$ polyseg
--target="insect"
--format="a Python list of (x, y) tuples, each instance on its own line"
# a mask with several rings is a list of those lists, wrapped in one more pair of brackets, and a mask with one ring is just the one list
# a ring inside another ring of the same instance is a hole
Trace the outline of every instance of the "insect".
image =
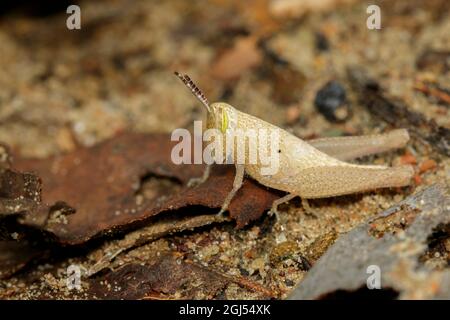
[[(269, 175), (261, 175), (261, 164), (245, 162), (241, 164), (235, 162), (236, 172), (232, 189), (225, 199), (219, 214), (224, 214), (233, 198), (242, 185), (245, 173), (265, 186), (287, 192), (286, 196), (274, 201), (270, 213), (278, 214), (278, 205), (287, 202), (297, 196), (301, 197), (306, 209), (308, 209), (307, 199), (324, 198), (362, 192), (380, 188), (397, 187), (409, 185), (414, 172), (412, 167), (408, 165), (395, 167), (390, 167), (375, 165), (361, 165), (344, 162), (361, 156), (378, 153), (405, 146), (409, 139), (409, 135), (407, 129), (397, 129), (385, 134), (345, 137), (327, 138), (305, 141), (278, 127), (258, 118), (240, 111), (228, 104), (220, 102), (210, 104), (204, 95), (188, 76), (174, 72), (200, 101), (207, 110), (207, 128), (217, 128), (222, 134), (225, 141), (230, 130), (254, 128), (258, 130), (262, 128), (278, 132), (279, 140), (278, 148), (279, 168), (275, 174)], [(202, 177), (198, 179), (196, 183), (206, 181), (211, 170), (208, 164)]]

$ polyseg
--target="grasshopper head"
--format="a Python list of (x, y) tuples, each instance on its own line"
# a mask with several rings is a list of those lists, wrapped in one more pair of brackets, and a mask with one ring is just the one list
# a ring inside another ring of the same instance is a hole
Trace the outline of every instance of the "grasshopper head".
[(207, 122), (207, 128), (214, 128), (219, 130), (223, 133), (226, 133), (227, 130), (236, 126), (236, 110), (231, 105), (221, 102), (213, 103), (210, 107), (212, 111), (208, 113)]
[(193, 81), (192, 81), (188, 75), (175, 72), (175, 74), (191, 91), (197, 98), (205, 107), (208, 113), (207, 118), (207, 128), (214, 128), (219, 130), (223, 133), (226, 133), (227, 129), (235, 128), (237, 121), (236, 110), (230, 105), (221, 102), (210, 105), (206, 97)]

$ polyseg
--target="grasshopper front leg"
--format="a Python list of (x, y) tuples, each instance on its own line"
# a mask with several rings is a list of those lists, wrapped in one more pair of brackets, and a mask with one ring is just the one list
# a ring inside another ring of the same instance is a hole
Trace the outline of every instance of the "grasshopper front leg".
[(196, 178), (192, 178), (188, 181), (187, 185), (188, 187), (192, 187), (203, 183), (209, 178), (211, 170), (212, 165), (208, 164), (205, 169), (203, 173), (202, 177)]
[(218, 215), (222, 215), (228, 208), (229, 205), (231, 201), (234, 197), (236, 193), (241, 187), (242, 186), (244, 177), (245, 169), (244, 165), (238, 164), (235, 165), (236, 169), (236, 172), (233, 184), (233, 189), (229, 192), (222, 205), (222, 207)]

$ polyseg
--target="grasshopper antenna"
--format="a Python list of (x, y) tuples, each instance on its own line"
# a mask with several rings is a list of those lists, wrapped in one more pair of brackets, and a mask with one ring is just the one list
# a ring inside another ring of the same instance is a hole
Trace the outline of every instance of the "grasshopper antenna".
[(191, 91), (196, 97), (206, 108), (208, 112), (211, 112), (210, 106), (208, 101), (206, 97), (203, 93), (190, 78), (189, 76), (185, 74), (181, 74), (177, 72), (173, 72)]

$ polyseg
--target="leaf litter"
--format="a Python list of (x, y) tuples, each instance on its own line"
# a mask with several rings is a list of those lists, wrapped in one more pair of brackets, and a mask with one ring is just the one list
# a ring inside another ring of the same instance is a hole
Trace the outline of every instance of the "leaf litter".
[[(300, 10), (288, 19), (278, 19), (268, 0), (250, 6), (243, 2), (190, 4), (178, 0), (162, 4), (142, 1), (131, 7), (119, 1), (117, 6), (105, 11), (102, 6), (85, 11), (83, 41), (77, 36), (59, 41), (63, 26), (38, 20), (8, 20), (0, 32), (4, 44), (0, 122), (0, 139), (29, 156), (46, 156), (64, 151), (69, 153), (45, 159), (26, 160), (16, 155), (12, 169), (3, 165), (4, 153), (0, 153), (0, 166), (19, 173), (33, 169), (43, 181), (42, 201), (36, 209), (0, 218), (9, 240), (17, 238), (10, 249), (1, 252), (12, 265), (0, 285), (0, 296), (4, 298), (142, 298), (146, 299), (201, 298), (284, 298), (299, 283), (321, 265), (322, 258), (351, 230), (377, 213), (401, 201), (408, 193), (419, 192), (431, 183), (448, 179), (447, 107), (433, 103), (445, 96), (448, 49), (447, 2), (436, 0), (426, 6), (404, 1), (382, 4), (386, 16), (383, 23), (394, 28), (367, 36), (367, 28), (357, 28), (366, 12), (364, 6), (340, 5), (334, 1), (320, 11), (335, 8), (332, 15), (317, 15), (312, 7), (306, 16)], [(147, 148), (149, 141), (142, 142), (139, 134), (122, 133), (120, 138), (108, 138), (126, 129), (142, 132), (167, 132), (201, 117), (184, 90), (174, 90), (175, 81), (169, 75), (174, 68), (182, 69), (198, 79), (212, 101), (223, 100), (306, 138), (385, 132), (399, 125), (392, 119), (404, 115), (401, 125), (416, 132), (407, 150), (362, 160), (383, 164), (413, 157), (417, 172), (416, 186), (400, 190), (388, 190), (340, 198), (310, 201), (315, 214), (307, 214), (296, 199), (283, 207), (279, 222), (263, 214), (267, 203), (281, 195), (246, 180), (246, 190), (253, 198), (237, 204), (226, 221), (217, 221), (214, 214), (232, 184), (233, 167), (214, 168), (212, 184), (189, 189), (184, 186), (190, 178), (201, 176), (202, 166), (177, 168), (167, 163), (165, 156)], [(355, 116), (338, 124), (327, 122), (313, 107), (314, 97), (324, 83), (336, 79), (347, 88), (354, 84), (344, 75), (349, 61), (366, 67), (384, 89), (346, 91)], [(375, 221), (369, 236), (378, 240), (401, 235), (418, 213), (414, 210), (400, 211), (396, 215)], [(420, 256), (421, 263), (444, 270), (448, 239), (445, 225), (428, 236), (428, 248)], [(66, 268), (73, 263), (85, 270), (81, 292), (68, 291)], [(26, 244), (37, 245), (52, 251), (47, 258), (30, 265), (32, 254), (25, 245), (22, 260), (19, 247)], [(317, 50), (316, 32), (322, 32), (328, 44), (328, 50)], [(24, 59), (19, 67), (14, 61), (25, 52), (39, 52), (38, 59)], [(398, 293), (408, 292), (408, 278), (396, 277)], [(414, 88), (414, 83), (430, 83), (428, 96)], [(240, 59), (242, 70), (230, 68), (230, 56)], [(424, 292), (438, 279), (434, 276), (422, 280)], [(122, 145), (134, 140), (138, 146), (113, 149), (118, 139)], [(180, 277), (170, 278), (170, 272), (162, 267), (172, 267), (174, 274), (186, 273), (187, 282)], [(215, 65), (230, 72), (211, 77)], [(299, 1), (282, 1), (286, 8), (299, 6)], [(391, 93), (403, 99), (401, 108), (391, 98)], [(423, 52), (438, 52), (438, 58), (422, 56)], [(412, 268), (400, 265), (397, 269), (399, 275)], [(415, 19), (416, 8), (421, 8), (422, 19)], [(78, 145), (91, 146), (99, 142), (95, 147), (73, 150)], [(430, 150), (421, 146), (420, 139), (430, 144)], [(414, 36), (414, 47), (404, 36)], [(121, 36), (124, 40), (119, 47), (114, 41)], [(215, 286), (197, 286), (208, 280)], [(76, 196), (78, 183), (84, 190)], [(94, 196), (100, 196), (101, 203), (94, 203)], [(381, 105), (382, 109), (371, 108), (370, 104)], [(321, 280), (334, 277), (327, 272)], [(55, 52), (60, 58), (57, 64), (54, 60)], [(352, 93), (362, 98), (354, 101)], [(84, 196), (89, 201), (79, 205)], [(127, 172), (122, 177), (118, 168)], [(248, 208), (253, 202), (258, 208)]]
[[(232, 184), (234, 171), (232, 165), (214, 170), (208, 182), (192, 188), (178, 186), (202, 174), (202, 166), (189, 165), (177, 166), (170, 160), (170, 152), (173, 145), (168, 135), (125, 133), (90, 148), (85, 148), (60, 156), (44, 159), (16, 159), (14, 166), (19, 169), (38, 173), (43, 181), (42, 204), (29, 209), (33, 213), (22, 217), (20, 221), (22, 225), (40, 229), (46, 233), (51, 241), (59, 245), (81, 245), (93, 238), (130, 231), (122, 240), (113, 241), (113, 245), (106, 248), (100, 248), (101, 257), (96, 257), (96, 251), (89, 256), (98, 258), (88, 271), (88, 276), (92, 276), (107, 267), (118, 254), (149, 242), (168, 234), (220, 222), (231, 219), (215, 215)], [(230, 208), (230, 216), (236, 220), (239, 227), (257, 218), (269, 207), (278, 194), (251, 181), (247, 181), (240, 195)], [(22, 243), (10, 243), (4, 242), (2, 250), (4, 257), (2, 266), (10, 272), (3, 272), (2, 276), (7, 277), (20, 269), (30, 260), (37, 255)], [(155, 185), (148, 186), (149, 176), (156, 175), (156, 180), (164, 181), (164, 177), (174, 180), (176, 186), (170, 190), (171, 184), (163, 185), (163, 190), (158, 190)], [(251, 204), (244, 200), (251, 198)]]

